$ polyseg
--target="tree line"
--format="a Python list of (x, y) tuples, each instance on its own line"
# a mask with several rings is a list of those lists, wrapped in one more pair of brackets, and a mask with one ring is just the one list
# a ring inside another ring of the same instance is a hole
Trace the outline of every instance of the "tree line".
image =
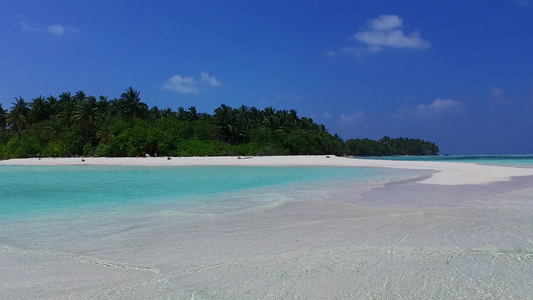
[(260, 109), (243, 105), (235, 109), (223, 104), (211, 114), (198, 112), (194, 106), (187, 109), (180, 107), (175, 111), (171, 109), (150, 108), (141, 99), (138, 91), (129, 86), (119, 98), (109, 100), (106, 96), (93, 97), (80, 90), (73, 95), (67, 91), (58, 96), (38, 97), (29, 102), (20, 97), (15, 99), (9, 111), (0, 105), (0, 159), (31, 157), (102, 156), (114, 157), (151, 155), (170, 156), (258, 155), (316, 155), (323, 154), (348, 155), (430, 155), (439, 153), (436, 144), (420, 140), (383, 138), (379, 141), (365, 140), (343, 140), (336, 134), (331, 135), (324, 126), (316, 123), (310, 118), (298, 116), (296, 110), (277, 110), (271, 107)]
[(391, 138), (386, 136), (378, 141), (367, 139), (353, 139), (345, 141), (345, 154), (351, 156), (384, 156), (407, 155), (434, 155), (438, 154), (439, 150), (438, 146), (435, 143), (419, 139), (401, 138)]

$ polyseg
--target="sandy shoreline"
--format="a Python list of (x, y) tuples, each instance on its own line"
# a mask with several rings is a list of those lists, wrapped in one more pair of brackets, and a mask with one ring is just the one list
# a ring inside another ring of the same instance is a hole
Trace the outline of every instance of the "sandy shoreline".
[(420, 183), (427, 184), (450, 185), (478, 185), (511, 180), (513, 177), (524, 176), (533, 176), (533, 168), (523, 168), (500, 166), (491, 166), (468, 163), (415, 161), (396, 161), (360, 159), (321, 155), (323, 156), (272, 156), (250, 157), (172, 157), (169, 161), (167, 157), (132, 158), (128, 157), (120, 158), (109, 158), (105, 157), (99, 158), (40, 158), (16, 159), (0, 161), (0, 165), (51, 165), (55, 166), (64, 165), (105, 165), (128, 166), (325, 166), (348, 167), (372, 167), (426, 170), (433, 170), (437, 172), (428, 178), (420, 181)]

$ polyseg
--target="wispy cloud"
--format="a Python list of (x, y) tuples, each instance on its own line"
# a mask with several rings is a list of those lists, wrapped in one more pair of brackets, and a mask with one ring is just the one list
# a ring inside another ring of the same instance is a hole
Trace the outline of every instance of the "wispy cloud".
[(212, 76), (206, 72), (204, 70), (202, 73), (201, 71), (200, 77), (202, 81), (213, 87), (217, 87), (221, 85), (221, 83), (216, 77)]
[(21, 22), (18, 22), (18, 26), (23, 30), (25, 31), (36, 32), (40, 31), (39, 27), (33, 26), (23, 21), (19, 21)]
[(364, 114), (362, 110), (360, 110), (358, 111), (350, 114), (342, 113), (339, 117), (338, 123), (342, 125), (354, 124), (360, 122), (363, 117)]
[(403, 19), (396, 15), (380, 15), (378, 18), (368, 21), (366, 27), (352, 35), (349, 39), (358, 42), (359, 45), (341, 48), (339, 51), (330, 51), (326, 53), (329, 56), (337, 56), (343, 54), (359, 57), (368, 52), (378, 52), (386, 48), (401, 49), (425, 49), (430, 48), (430, 43), (422, 39), (418, 31), (414, 31), (407, 36), (403, 30)]
[(73, 26), (69, 25), (65, 26), (57, 24), (55, 24), (43, 27), (30, 24), (24, 21), (19, 21), (18, 25), (23, 31), (41, 33), (45, 33), (54, 35), (58, 35), (75, 34), (80, 33), (80, 30)]
[(490, 87), (490, 94), (492, 99), (492, 103), (495, 104), (509, 104), (513, 102), (512, 100), (507, 97), (506, 96), (504, 90), (500, 88), (496, 87), (492, 86), (494, 87)]
[(418, 118), (435, 119), (447, 114), (452, 113), (458, 112), (462, 110), (464, 106), (462, 102), (454, 100), (448, 99), (437, 99), (433, 102), (428, 104), (420, 104), (413, 108), (405, 107), (399, 109), (393, 113), (393, 116), (400, 119)]
[(174, 75), (166, 81), (163, 85), (165, 89), (171, 90), (179, 93), (186, 94), (199, 94), (205, 91), (201, 88), (205, 86), (214, 87), (218, 87), (223, 84), (215, 77), (204, 71), (200, 73), (200, 81), (198, 81), (192, 76), (188, 76)]
[(61, 35), (66, 33), (65, 27), (64, 27), (60, 25), (52, 25), (47, 27), (47, 32), (52, 33), (50, 34)]
[(436, 99), (433, 103), (429, 104), (421, 104), (417, 106), (415, 111), (418, 113), (422, 114), (439, 113), (443, 113), (447, 112), (454, 111), (462, 105), (462, 103), (461, 102), (449, 99), (445, 100), (440, 99)]
[(533, 1), (531, 0), (517, 0), (516, 3), (519, 6), (531, 6), (533, 5)]

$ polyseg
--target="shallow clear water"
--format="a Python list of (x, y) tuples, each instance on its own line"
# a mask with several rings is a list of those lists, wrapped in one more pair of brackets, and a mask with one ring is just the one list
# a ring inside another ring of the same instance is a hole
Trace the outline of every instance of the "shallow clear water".
[(0, 171), (0, 217), (58, 213), (62, 212), (125, 208), (142, 209), (155, 207), (162, 204), (172, 204), (176, 208), (190, 206), (198, 201), (204, 206), (210, 202), (214, 205), (220, 206), (224, 198), (216, 196), (241, 191), (276, 186), (280, 187), (308, 182), (348, 179), (361, 182), (378, 181), (410, 173), (403, 171), (366, 168), (300, 167), (133, 167), (107, 166), (1, 166)]
[(459, 162), (476, 163), (494, 165), (519, 166), (533, 166), (533, 155), (527, 154), (529, 155), (455, 155), (421, 156), (400, 156), (378, 157), (360, 157), (366, 159), (392, 160), (405, 161), (440, 161)]
[[(471, 187), (423, 186), (410, 181), (382, 187), (383, 182), (413, 177), (422, 173), (414, 171), (367, 168), (301, 167), (105, 167), (83, 166), (61, 167), (6, 167), (0, 169), (0, 299), (401, 299), (530, 299), (530, 293), (523, 287), (532, 286), (531, 264), (533, 260), (533, 191), (529, 180), (505, 183), (506, 188)], [(393, 206), (387, 202), (412, 202), (415, 194), (422, 202), (426, 197), (440, 205)], [(379, 195), (365, 199), (380, 202), (375, 205), (363, 205), (365, 192)]]

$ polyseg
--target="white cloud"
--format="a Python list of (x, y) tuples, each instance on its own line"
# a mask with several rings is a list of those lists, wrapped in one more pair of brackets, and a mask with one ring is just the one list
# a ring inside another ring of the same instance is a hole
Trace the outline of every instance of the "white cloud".
[(417, 113), (424, 114), (441, 113), (453, 111), (461, 106), (461, 102), (449, 99), (445, 100), (440, 99), (436, 99), (433, 103), (429, 104), (421, 104), (417, 106), (415, 110)]
[(201, 72), (199, 82), (192, 76), (188, 76), (174, 75), (170, 78), (164, 84), (164, 88), (180, 93), (185, 94), (199, 94), (203, 92), (203, 89), (201, 89), (201, 82), (205, 86), (214, 87), (218, 87), (222, 84), (216, 77), (212, 76), (206, 72)]
[(384, 47), (399, 48), (405, 48), (420, 49), (429, 48), (429, 43), (421, 39), (419, 32), (414, 32), (409, 36), (405, 36), (401, 30), (393, 30), (391, 31), (366, 31), (360, 32), (355, 34), (352, 38), (366, 44), (369, 50), (374, 51), (381, 51)]
[(397, 28), (401, 28), (402, 26), (403, 20), (399, 17), (396, 15), (382, 15), (377, 18), (369, 22), (370, 24), (370, 28), (374, 30), (388, 31)]
[(64, 27), (60, 25), (52, 25), (47, 27), (47, 32), (52, 33), (50, 34), (61, 35), (66, 33), (65, 27)]
[(332, 117), (332, 116), (328, 111), (324, 111), (323, 115), (321, 116), (325, 119), (328, 119)]
[(180, 75), (175, 75), (168, 79), (164, 86), (165, 88), (174, 91), (185, 94), (196, 94), (200, 93), (196, 80), (191, 76), (187, 77), (183, 77)]
[(65, 26), (57, 24), (52, 25), (44, 27), (40, 26), (35, 26), (23, 21), (18, 22), (18, 24), (21, 29), (25, 31), (34, 32), (42, 32), (55, 35), (66, 35), (64, 34), (70, 33), (75, 34), (80, 33), (80, 30), (70, 25)]
[(430, 47), (430, 43), (422, 39), (419, 32), (415, 31), (406, 37), (402, 29), (403, 25), (403, 21), (398, 15), (382, 15), (375, 19), (369, 22), (370, 26), (365, 30), (355, 33), (351, 38), (365, 44), (372, 51), (381, 51), (384, 47), (397, 48), (426, 49)]
[(349, 114), (342, 113), (339, 117), (338, 123), (341, 124), (347, 125), (348, 124), (353, 124), (358, 122), (362, 119), (363, 115), (363, 111), (360, 110), (355, 113)]
[(417, 118), (426, 118), (433, 119), (438, 118), (445, 114), (461, 111), (464, 106), (462, 102), (454, 100), (448, 99), (443, 100), (441, 99), (436, 99), (435, 101), (429, 104), (420, 104), (413, 108), (402, 108), (393, 113), (393, 116), (400, 119)]
[(207, 83), (208, 84), (213, 87), (217, 87), (221, 85), (221, 83), (216, 77), (212, 76), (206, 72), (204, 70), (200, 75), (202, 81)]
[(328, 51), (327, 55), (331, 57), (335, 57), (343, 54), (353, 56), (359, 59), (364, 54), (370, 52), (379, 52), (385, 48), (404, 49), (425, 49), (430, 48), (430, 43), (422, 39), (418, 31), (414, 31), (407, 35), (403, 32), (403, 19), (396, 15), (380, 15), (378, 18), (368, 21), (366, 28), (359, 31), (352, 35), (349, 39), (357, 41), (360, 45), (341, 48), (339, 51)]

